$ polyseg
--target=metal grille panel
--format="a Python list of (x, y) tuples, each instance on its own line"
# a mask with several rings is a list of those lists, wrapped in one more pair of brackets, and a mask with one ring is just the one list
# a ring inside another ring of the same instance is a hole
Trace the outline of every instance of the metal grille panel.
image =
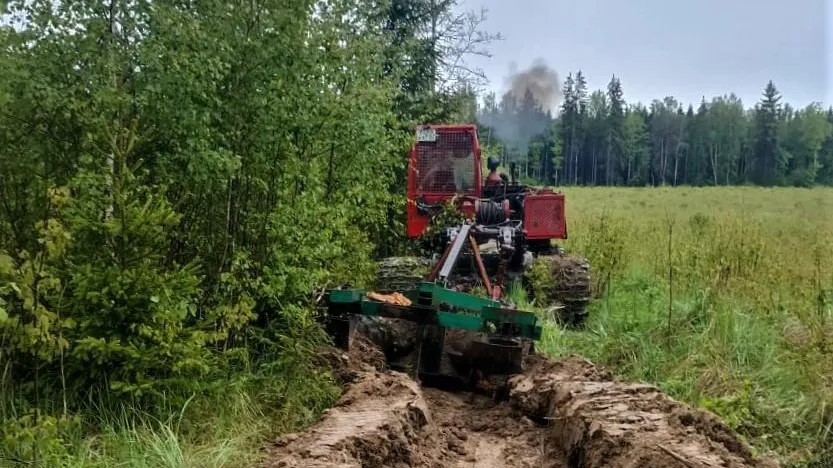
[(531, 195), (526, 198), (524, 202), (524, 225), (527, 231), (527, 237), (530, 239), (541, 239), (564, 238), (566, 231), (564, 207), (564, 201), (563, 196), (554, 194), (544, 194), (542, 195)]
[(475, 161), (473, 151), (473, 137), (468, 131), (439, 131), (435, 142), (419, 142), (417, 146), (416, 183), (418, 191), (428, 193), (458, 193), (473, 194), (475, 190)]

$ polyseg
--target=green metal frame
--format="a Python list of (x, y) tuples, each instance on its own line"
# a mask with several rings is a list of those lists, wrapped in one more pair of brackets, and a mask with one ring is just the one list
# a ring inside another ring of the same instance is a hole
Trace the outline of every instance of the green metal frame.
[(455, 329), (537, 340), (541, 337), (542, 329), (535, 314), (531, 312), (503, 308), (500, 302), (447, 289), (438, 284), (423, 282), (416, 289), (402, 293), (412, 301), (412, 306), (399, 306), (366, 299), (364, 289), (331, 290), (328, 294), (328, 311), (330, 315), (361, 314), (361, 315), (404, 319), (427, 325), (436, 325), (448, 329)]

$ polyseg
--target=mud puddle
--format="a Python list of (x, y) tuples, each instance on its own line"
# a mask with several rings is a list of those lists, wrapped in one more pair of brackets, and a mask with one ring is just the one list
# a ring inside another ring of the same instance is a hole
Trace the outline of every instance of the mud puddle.
[(509, 379), (509, 401), (498, 402), (485, 396), (423, 388), (402, 373), (385, 370), (378, 355), (365, 348), (361, 353), (335, 354), (327, 359), (341, 377), (351, 382), (341, 400), (308, 430), (281, 438), (271, 446), (264, 467), (336, 467), (340, 468), (411, 467), (509, 467), (589, 468), (602, 467), (698, 467), (775, 467), (775, 463), (754, 457), (748, 446), (734, 435), (728, 427), (712, 415), (680, 404), (650, 385), (614, 381), (606, 371), (579, 357), (555, 361), (536, 356), (528, 358), (524, 372)]

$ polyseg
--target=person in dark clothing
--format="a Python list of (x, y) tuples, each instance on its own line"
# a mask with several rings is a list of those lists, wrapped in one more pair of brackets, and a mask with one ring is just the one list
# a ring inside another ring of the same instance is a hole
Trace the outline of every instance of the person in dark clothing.
[(487, 166), (490, 171), (486, 179), (485, 184), (486, 186), (499, 185), (502, 183), (502, 177), (496, 172), (500, 164), (498, 160), (493, 157), (489, 157), (487, 162)]

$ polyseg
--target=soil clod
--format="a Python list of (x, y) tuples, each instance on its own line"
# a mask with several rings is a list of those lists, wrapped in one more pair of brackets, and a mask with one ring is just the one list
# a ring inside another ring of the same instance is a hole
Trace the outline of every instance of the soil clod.
[(552, 361), (536, 356), (529, 359), (527, 371), (510, 379), (510, 400), (513, 406), (538, 418), (545, 417), (552, 421), (552, 438), (567, 457), (567, 466), (573, 468), (654, 466), (687, 468), (724, 467), (734, 468), (776, 466), (773, 462), (755, 458), (749, 447), (715, 416), (671, 399), (654, 386), (614, 381), (608, 373), (583, 358), (574, 357), (560, 361)]

